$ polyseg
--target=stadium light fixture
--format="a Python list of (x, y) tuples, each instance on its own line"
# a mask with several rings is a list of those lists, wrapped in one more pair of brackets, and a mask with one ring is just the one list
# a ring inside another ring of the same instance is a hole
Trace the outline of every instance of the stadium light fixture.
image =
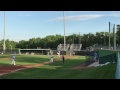
[(3, 49), (3, 53), (5, 53), (6, 46), (5, 43), (5, 10), (4, 12), (4, 38)]
[(64, 52), (65, 50), (66, 41), (65, 36), (65, 12), (63, 10), (63, 15), (64, 27)]

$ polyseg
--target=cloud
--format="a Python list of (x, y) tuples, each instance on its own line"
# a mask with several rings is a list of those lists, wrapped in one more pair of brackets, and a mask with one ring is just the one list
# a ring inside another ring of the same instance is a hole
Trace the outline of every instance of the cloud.
[(120, 17), (120, 11), (106, 11), (110, 13), (108, 14), (103, 14), (103, 16), (107, 16), (116, 17)]
[(113, 14), (109, 15), (105, 15), (107, 16), (116, 17), (120, 17), (120, 14)]
[[(114, 17), (120, 17), (120, 11), (110, 11), (110, 13), (108, 14), (92, 14), (88, 15), (90, 14), (86, 15), (79, 15), (67, 16), (66, 15), (65, 20), (71, 21), (75, 21), (86, 20), (97, 18), (104, 17), (111, 17), (109, 16)], [(63, 21), (63, 17), (60, 17), (53, 19), (47, 21)], [(78, 11), (68, 11), (71, 12), (80, 12)]]
[[(100, 15), (96, 14), (97, 15), (81, 15), (69, 16), (65, 17), (66, 20), (74, 21), (83, 20), (87, 20), (95, 18), (102, 17), (104, 15)], [(47, 21), (63, 21), (63, 17), (60, 17), (53, 19)]]
[(109, 11), (112, 13), (119, 13), (120, 15), (120, 11)]
[(106, 16), (108, 16), (119, 17), (120, 17), (120, 11), (111, 11), (113, 12), (109, 15)]

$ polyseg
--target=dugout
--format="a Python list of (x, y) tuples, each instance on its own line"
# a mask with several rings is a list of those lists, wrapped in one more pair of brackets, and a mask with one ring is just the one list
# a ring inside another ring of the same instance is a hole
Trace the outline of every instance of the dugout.
[(19, 49), (19, 54), (35, 54), (44, 55), (48, 55), (46, 54), (52, 50), (50, 49)]
[(99, 64), (105, 64), (107, 62), (117, 62), (117, 53), (119, 52), (120, 54), (120, 51), (118, 50), (98, 50), (99, 58)]
[[(66, 52), (68, 51), (60, 51), (60, 55), (67, 55)], [(57, 52), (60, 50), (51, 50), (53, 51), (53, 55), (57, 55)]]
[[(83, 51), (82, 50), (80, 51), (74, 51), (75, 53), (75, 55), (84, 55), (82, 56), (87, 55), (88, 55), (88, 56), (94, 53), (94, 51), (85, 51), (87, 50)], [(71, 53), (72, 55), (73, 51), (66, 50), (68, 51), (60, 51), (60, 55), (69, 55)], [(57, 55), (58, 50), (52, 50), (54, 55)]]

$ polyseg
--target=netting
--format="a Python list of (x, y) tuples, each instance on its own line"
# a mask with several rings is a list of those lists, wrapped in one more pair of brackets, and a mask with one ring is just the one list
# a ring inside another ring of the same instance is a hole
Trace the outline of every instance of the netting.
[[(113, 42), (114, 41), (113, 39), (115, 38), (113, 34), (113, 30), (114, 30), (114, 24), (111, 23), (109, 22), (109, 28), (107, 29), (107, 31), (103, 31), (102, 33), (104, 33), (101, 35), (101, 38), (103, 38), (104, 41), (104, 44), (103, 45), (93, 45), (94, 46), (93, 49), (114, 49), (114, 42)], [(105, 32), (107, 32), (109, 33), (108, 36), (106, 36)], [(109, 40), (107, 40), (107, 38), (106, 37), (108, 37), (109, 38)], [(107, 42), (108, 41), (108, 42)]]
[(113, 34), (114, 24), (110, 23), (110, 27), (109, 34), (110, 36), (109, 38), (110, 42), (109, 40), (110, 49), (113, 49)]

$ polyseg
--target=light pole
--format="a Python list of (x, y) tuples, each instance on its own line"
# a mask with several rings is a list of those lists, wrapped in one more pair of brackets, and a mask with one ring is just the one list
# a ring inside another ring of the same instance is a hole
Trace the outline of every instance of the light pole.
[(63, 10), (63, 15), (64, 27), (64, 52), (65, 50), (66, 41), (65, 36), (65, 14)]
[(116, 33), (115, 29), (115, 25), (114, 23), (113, 34), (113, 47), (115, 51), (116, 49)]
[(79, 44), (81, 44), (80, 32), (79, 33)]
[(5, 53), (6, 46), (5, 43), (5, 10), (4, 12), (4, 38), (3, 49), (3, 53)]
[(74, 43), (74, 32), (73, 34), (73, 45)]
[(109, 23), (109, 50), (110, 48), (110, 21)]

